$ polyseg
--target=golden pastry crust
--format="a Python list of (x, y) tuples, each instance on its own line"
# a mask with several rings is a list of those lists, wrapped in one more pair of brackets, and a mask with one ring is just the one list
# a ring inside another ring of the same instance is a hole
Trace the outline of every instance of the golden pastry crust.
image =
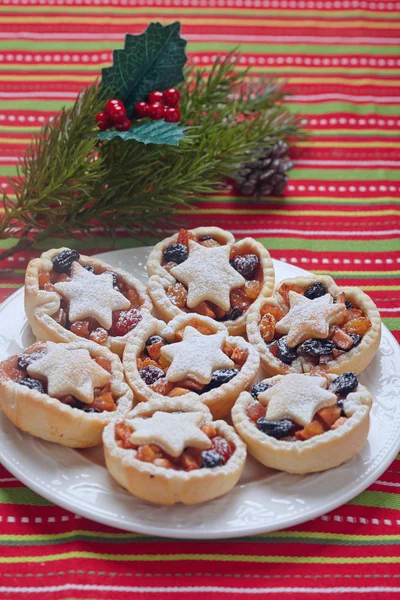
[[(39, 289), (39, 273), (52, 272), (52, 259), (66, 247), (44, 252), (41, 257), (30, 261), (27, 267), (25, 278), (25, 309), (28, 321), (36, 338), (43, 341), (66, 342), (81, 340), (81, 338), (55, 321), (52, 315), (56, 314), (60, 307), (60, 297), (56, 292)], [(152, 304), (144, 285), (130, 274), (120, 269), (115, 268), (99, 259), (87, 256), (81, 255), (78, 263), (87, 264), (102, 272), (109, 270), (114, 271), (123, 282), (130, 288), (134, 288), (138, 294), (142, 302), (140, 309), (143, 314), (152, 310)], [(108, 336), (106, 346), (121, 356), (125, 345), (132, 332), (125, 335), (116, 337)], [(134, 332), (141, 326), (140, 322)]]
[(120, 359), (108, 349), (89, 341), (81, 339), (67, 344), (68, 349), (87, 349), (93, 358), (100, 357), (111, 361), (111, 392), (118, 401), (117, 410), (112, 412), (88, 413), (63, 403), (57, 399), (31, 389), (3, 376), (0, 379), (0, 407), (13, 424), (20, 429), (39, 438), (73, 448), (82, 448), (94, 446), (101, 444), (103, 428), (114, 418), (121, 418), (132, 408), (133, 400), (133, 394), (125, 381), (122, 365)]
[[(290, 473), (303, 474), (321, 471), (338, 466), (356, 455), (363, 447), (367, 439), (369, 429), (372, 400), (370, 392), (363, 386), (359, 384), (355, 391), (348, 394), (344, 404), (346, 415), (349, 417), (346, 422), (335, 430), (330, 430), (304, 441), (288, 441), (278, 440), (260, 431), (247, 415), (246, 410), (249, 403), (254, 400), (248, 391), (241, 394), (232, 410), (232, 419), (236, 430), (248, 446), (249, 453), (265, 466)], [(283, 376), (279, 375), (272, 378), (267, 382), (279, 381)], [(331, 381), (335, 379), (336, 375), (326, 375)], [(308, 378), (312, 375), (303, 375)]]
[[(170, 399), (154, 391), (142, 380), (137, 367), (137, 359), (143, 351), (146, 340), (153, 335), (159, 335), (169, 342), (176, 342), (175, 333), (182, 330), (194, 320), (207, 326), (215, 333), (219, 331), (226, 331), (224, 325), (209, 318), (194, 314), (181, 314), (166, 325), (164, 322), (154, 319), (147, 319), (147, 328), (141, 331), (140, 336), (132, 337), (126, 345), (123, 357), (123, 363), (127, 381), (138, 400), (144, 402), (157, 400), (164, 403)], [(194, 393), (190, 393), (184, 396), (200, 401), (209, 408), (214, 418), (218, 419), (227, 416), (239, 394), (253, 384), (259, 367), (259, 357), (257, 351), (241, 337), (227, 336), (226, 341), (240, 348), (248, 351), (248, 357), (238, 374), (228, 382), (219, 387), (199, 395)]]
[[(238, 481), (244, 468), (246, 456), (246, 446), (232, 427), (223, 421), (214, 421), (213, 425), (219, 434), (235, 445), (235, 450), (225, 465), (210, 469), (204, 468), (186, 472), (163, 468), (137, 459), (131, 451), (119, 447), (116, 442), (115, 429), (116, 422), (110, 423), (105, 429), (103, 435), (104, 450), (107, 468), (112, 476), (126, 489), (133, 495), (156, 504), (171, 505), (176, 503), (193, 504), (213, 499), (230, 491)], [(211, 421), (211, 415), (208, 409), (201, 403), (190, 400), (171, 399), (153, 400), (145, 404), (139, 404), (127, 417), (131, 418), (151, 414), (159, 410), (169, 412), (179, 411), (184, 412), (202, 411), (206, 421)]]
[(277, 284), (273, 297), (267, 298), (260, 298), (251, 306), (248, 315), (246, 327), (248, 340), (259, 352), (262, 366), (269, 375), (309, 372), (313, 366), (308, 362), (300, 357), (294, 360), (292, 364), (288, 365), (282, 362), (270, 352), (261, 335), (259, 325), (261, 308), (266, 304), (283, 308), (285, 313), (288, 309), (277, 291), (282, 284), (297, 285), (305, 288), (316, 282), (322, 282), (335, 298), (341, 292), (345, 293), (347, 299), (362, 309), (371, 322), (371, 327), (363, 337), (359, 345), (323, 366), (323, 370), (330, 373), (340, 374), (347, 371), (352, 371), (359, 375), (368, 366), (379, 348), (381, 335), (381, 319), (376, 306), (370, 297), (357, 287), (339, 287), (330, 276), (317, 276), (309, 275), (284, 280)]
[[(164, 248), (176, 241), (178, 233), (156, 245), (150, 254), (147, 265), (149, 279), (147, 288), (160, 317), (167, 322), (176, 316), (186, 312), (173, 304), (166, 292), (169, 286), (173, 285), (178, 281), (161, 266)], [(262, 286), (258, 297), (267, 297), (271, 295), (274, 287), (274, 267), (269, 253), (263, 245), (252, 238), (245, 238), (236, 242), (232, 234), (217, 227), (201, 227), (189, 231), (196, 236), (210, 235), (230, 246), (238, 250), (238, 254), (245, 250), (258, 256), (260, 261), (260, 266), (262, 274)], [(228, 320), (223, 322), (231, 335), (241, 335), (245, 332), (246, 320), (250, 307), (237, 320)]]

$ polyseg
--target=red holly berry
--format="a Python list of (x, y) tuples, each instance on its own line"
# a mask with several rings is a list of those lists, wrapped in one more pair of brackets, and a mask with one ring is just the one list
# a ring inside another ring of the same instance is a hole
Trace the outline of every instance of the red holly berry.
[(180, 93), (177, 89), (173, 88), (171, 88), (165, 91), (164, 90), (163, 97), (164, 103), (166, 106), (173, 107), (177, 105), (179, 101), (180, 97)]
[(148, 116), (148, 111), (149, 105), (145, 102), (138, 102), (135, 106), (135, 112), (138, 118), (143, 118), (147, 116)]
[(114, 124), (121, 123), (126, 119), (126, 110), (123, 104), (120, 100), (114, 99), (110, 99), (106, 104), (104, 110), (108, 119)]
[(95, 122), (97, 123), (102, 121), (106, 121), (107, 119), (105, 112), (100, 112), (96, 114), (95, 118)]
[(166, 122), (175, 122), (175, 123), (180, 121), (180, 112), (178, 108), (176, 107), (169, 107), (164, 109), (164, 118)]
[(119, 131), (127, 131), (129, 130), (131, 126), (131, 122), (129, 119), (125, 119), (122, 123), (116, 123), (115, 125), (115, 129)]
[(157, 102), (153, 102), (155, 103), (150, 104), (148, 110), (148, 116), (153, 120), (159, 120), (163, 118), (164, 116), (164, 107), (161, 103)]
[(108, 129), (113, 126), (112, 125), (112, 124), (108, 119), (105, 113), (103, 112), (98, 112), (95, 117), (95, 121), (100, 130), (104, 130)]
[(151, 92), (149, 96), (149, 104), (159, 103), (163, 103), (163, 93), (160, 91), (156, 90), (152, 92)]

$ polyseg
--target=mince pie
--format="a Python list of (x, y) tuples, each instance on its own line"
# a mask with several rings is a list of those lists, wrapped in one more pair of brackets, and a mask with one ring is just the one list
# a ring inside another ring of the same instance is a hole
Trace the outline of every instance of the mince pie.
[(224, 323), (230, 333), (236, 336), (244, 333), (247, 313), (249, 308), (258, 297), (269, 296), (272, 292), (274, 281), (274, 271), (272, 261), (268, 252), (260, 243), (251, 238), (246, 238), (236, 243), (231, 233), (216, 227), (203, 227), (188, 231), (183, 229), (178, 233), (156, 245), (150, 254), (147, 265), (149, 276), (148, 291), (161, 317), (167, 321), (178, 315), (185, 313), (196, 313)]
[(124, 352), (123, 363), (127, 380), (137, 398), (142, 401), (157, 399), (161, 401), (186, 395), (202, 402), (208, 407), (215, 418), (223, 418), (228, 414), (239, 394), (254, 382), (259, 366), (259, 357), (256, 349), (246, 342), (243, 338), (230, 336), (224, 325), (209, 318), (193, 314), (183, 314), (176, 317), (167, 325), (159, 320), (149, 317), (139, 336), (132, 337), (127, 344)]
[(18, 355), (15, 355), (0, 363), (0, 407), (6, 415), (17, 427), (30, 434), (45, 440), (76, 448), (95, 446), (101, 443), (102, 432), (106, 424), (115, 416), (122, 418), (132, 407), (133, 395), (125, 381), (120, 359), (106, 348), (82, 339), (71, 343), (37, 342)]
[(25, 282), (25, 310), (32, 329), (38, 339), (60, 342), (67, 342), (84, 338), (108, 347), (114, 352), (121, 354), (128, 338), (140, 324), (144, 313), (151, 311), (152, 305), (143, 285), (131, 275), (119, 269), (115, 269), (98, 259), (81, 255), (77, 251), (65, 248), (46, 251), (40, 258), (31, 260), (27, 268)]
[(245, 392), (241, 394), (232, 411), (232, 417), (235, 428), (248, 445), (249, 452), (264, 465), (276, 469), (299, 474), (322, 471), (339, 465), (356, 455), (364, 445), (368, 436), (372, 399), (368, 390), (358, 382), (357, 375), (353, 372), (345, 372), (338, 376), (329, 374), (318, 375), (298, 374), (279, 375), (256, 383), (250, 392)]
[(180, 502), (187, 504), (199, 503), (222, 495), (231, 490), (240, 478), (246, 460), (246, 447), (233, 428), (223, 421), (213, 421), (209, 409), (198, 401), (190, 400), (186, 398), (171, 398), (140, 403), (129, 415), (120, 420), (115, 420), (106, 427), (103, 434), (104, 449), (107, 467), (112, 476), (133, 495), (157, 504), (171, 505)]
[(381, 321), (377, 308), (369, 296), (356, 287), (339, 288), (331, 277), (310, 275), (285, 280), (277, 285), (273, 297), (258, 300), (250, 310), (247, 321), (247, 334), (249, 341), (259, 350), (262, 365), (270, 375), (322, 371), (334, 373), (353, 371), (359, 374), (367, 367), (377, 351), (380, 343)]

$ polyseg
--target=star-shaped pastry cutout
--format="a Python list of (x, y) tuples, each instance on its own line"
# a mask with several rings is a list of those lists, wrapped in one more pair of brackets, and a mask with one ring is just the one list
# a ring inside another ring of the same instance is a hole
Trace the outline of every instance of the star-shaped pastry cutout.
[(111, 377), (110, 373), (98, 365), (91, 357), (88, 349), (71, 349), (65, 344), (58, 344), (51, 342), (46, 343), (46, 354), (42, 357), (28, 365), (27, 371), (30, 376), (48, 380), (48, 394), (53, 397), (60, 398), (64, 396), (71, 395), (85, 403), (90, 404), (94, 398), (94, 388), (101, 388), (109, 382)]
[(53, 284), (55, 288), (69, 303), (69, 320), (72, 322), (90, 317), (94, 317), (102, 327), (108, 330), (112, 325), (112, 311), (125, 310), (130, 307), (130, 302), (126, 297), (113, 287), (113, 277), (111, 273), (104, 273), (97, 275), (85, 269), (78, 263), (74, 261), (71, 272), (71, 281), (61, 282)]
[(210, 335), (204, 335), (194, 328), (188, 325), (183, 334), (183, 340), (179, 342), (164, 346), (161, 349), (162, 356), (171, 362), (166, 375), (167, 379), (172, 382), (176, 382), (189, 377), (194, 379), (200, 383), (205, 384), (209, 383), (213, 372), (218, 369), (230, 368), (234, 366), (234, 362), (221, 350), (222, 346), (226, 337), (226, 332), (220, 332)]
[(207, 247), (190, 240), (189, 245), (189, 258), (169, 271), (178, 280), (186, 285), (188, 289), (187, 306), (193, 308), (203, 301), (211, 301), (225, 311), (230, 309), (230, 293), (232, 289), (245, 285), (245, 280), (231, 265), (229, 261), (230, 255), (230, 247), (226, 245), (217, 247)]
[(311, 300), (300, 294), (290, 290), (289, 295), (290, 308), (288, 312), (276, 325), (276, 332), (283, 334), (287, 334), (287, 343), (291, 348), (310, 338), (320, 338), (324, 339), (328, 337), (330, 324), (341, 322), (346, 306), (342, 303), (333, 303), (333, 299), (330, 294)]
[(311, 422), (316, 412), (325, 407), (333, 405), (337, 402), (337, 398), (334, 393), (326, 389), (326, 379), (322, 377), (298, 374), (290, 374), (284, 376), (276, 383), (264, 392), (260, 393), (258, 397), (262, 404), (267, 405), (266, 419), (270, 422), (287, 418), (300, 425), (304, 426)]
[(158, 445), (171, 456), (178, 457), (183, 452), (186, 447), (193, 447), (201, 449), (207, 449), (211, 447), (211, 442), (209, 438), (200, 428), (204, 421), (204, 414), (200, 412), (178, 413), (172, 413), (157, 411), (149, 418), (145, 419), (140, 417), (129, 420), (128, 422), (134, 429), (131, 438), (133, 444), (153, 443)]

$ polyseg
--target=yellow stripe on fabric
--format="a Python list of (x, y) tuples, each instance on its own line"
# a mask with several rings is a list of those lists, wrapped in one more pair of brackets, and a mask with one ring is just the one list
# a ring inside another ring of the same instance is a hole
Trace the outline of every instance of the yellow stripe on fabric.
[(53, 553), (49, 555), (25, 556), (0, 556), (0, 564), (37, 563), (43, 563), (74, 559), (108, 560), (126, 562), (161, 562), (200, 561), (250, 563), (261, 563), (317, 564), (400, 564), (400, 556), (378, 556), (356, 557), (338, 557), (310, 556), (306, 557), (273, 555), (240, 555), (218, 554), (129, 554), (99, 553), (83, 551), (72, 551), (63, 553)]
[[(92, 83), (96, 76), (93, 75), (83, 75), (75, 74), (71, 75), (67, 74), (55, 75), (25, 75), (0, 75), (0, 81), (11, 82), (21, 82), (21, 77), (24, 81), (39, 82), (50, 82), (54, 81), (69, 82)], [(104, 65), (109, 66), (109, 62)]]
[(374, 286), (366, 286), (360, 285), (359, 287), (365, 291), (396, 291), (400, 290), (400, 286), (398, 285), (392, 285), (384, 286), (386, 285)]
[[(349, 78), (328, 76), (324, 77), (314, 77), (310, 76), (306, 77), (295, 76), (288, 76), (288, 80), (292, 83), (323, 84), (335, 84), (351, 86), (376, 86), (381, 88), (388, 87), (400, 87), (400, 79), (379, 79), (379, 77), (371, 78), (349, 79), (354, 75), (352, 70), (349, 70)], [(257, 71), (258, 69), (255, 65), (254, 70)], [(387, 75), (390, 75), (390, 71), (388, 71)], [(292, 71), (296, 68), (294, 67)]]
[[(183, 25), (199, 26), (200, 24), (204, 26), (208, 25), (215, 26), (217, 23), (222, 26), (226, 25), (255, 27), (286, 28), (347, 29), (391, 29), (396, 30), (400, 29), (400, 23), (394, 22), (369, 21), (357, 20), (315, 20), (265, 19), (221, 18), (216, 22), (216, 18), (202, 18), (200, 22), (199, 19), (184, 16), (179, 20)], [(133, 24), (147, 25), (149, 21), (147, 17), (130, 17), (127, 15), (122, 18), (109, 16), (105, 17), (66, 17), (58, 15), (54, 17), (46, 15), (45, 21), (46, 25), (71, 24), (76, 25), (80, 24), (93, 25), (122, 25), (126, 26)], [(43, 16), (39, 17), (31, 16), (22, 17), (16, 16), (10, 17), (6, 16), (1, 19), (3, 24), (43, 24)], [(167, 24), (170, 23), (168, 17), (159, 19), (160, 22)]]

